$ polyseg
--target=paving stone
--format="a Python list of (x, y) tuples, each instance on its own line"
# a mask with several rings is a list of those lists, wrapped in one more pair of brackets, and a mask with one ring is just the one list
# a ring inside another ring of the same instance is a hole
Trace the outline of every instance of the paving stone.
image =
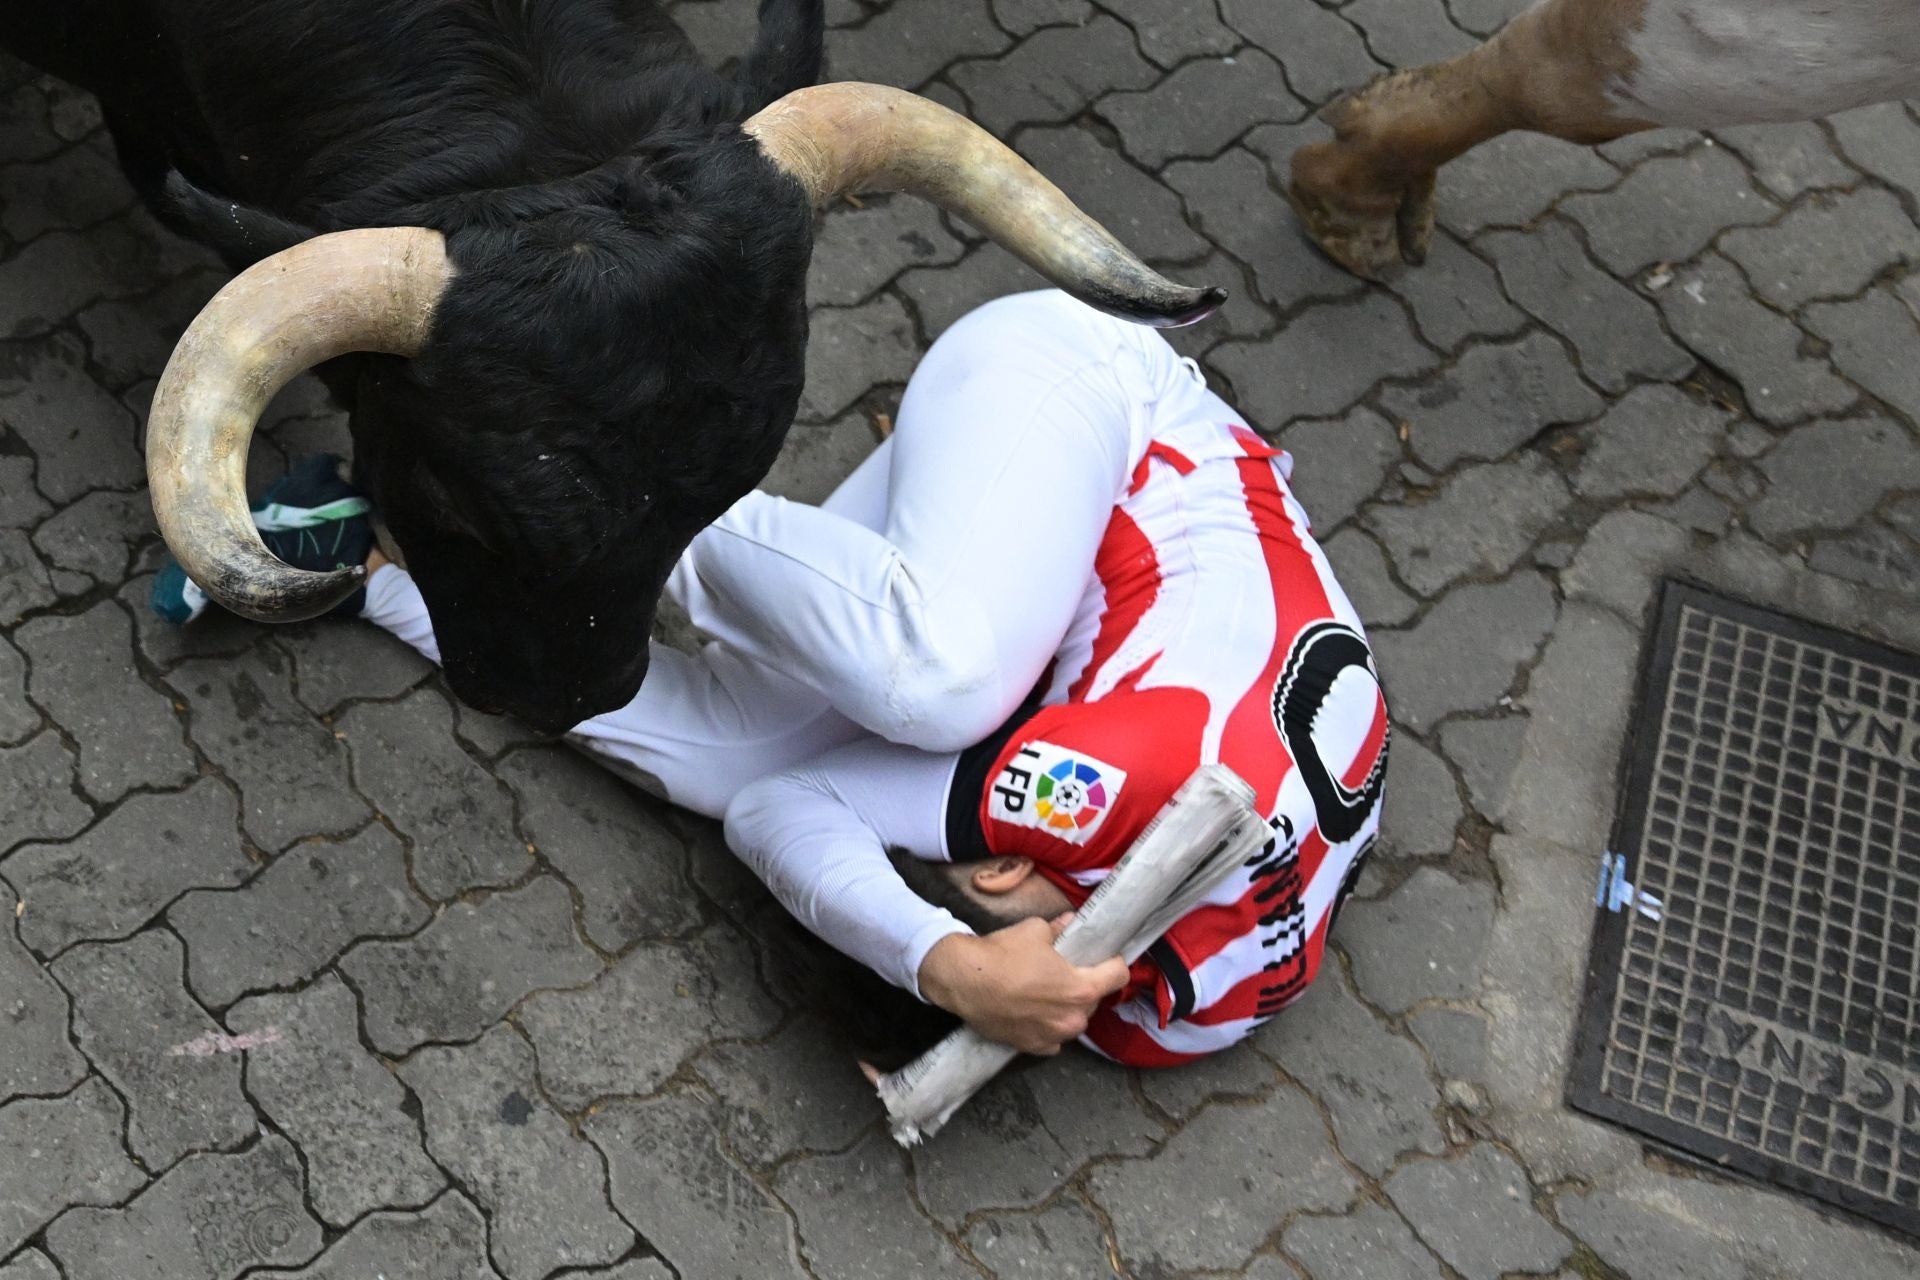
[(60, 1276), (53, 1263), (42, 1253), (35, 1249), (29, 1249), (21, 1252), (5, 1264), (0, 1264), (0, 1280), (60, 1280)]
[(1752, 413), (1768, 423), (1784, 424), (1813, 414), (1840, 410), (1856, 399), (1856, 393), (1837, 377), (1823, 359), (1803, 353), (1807, 336), (1786, 317), (1754, 300), (1739, 272), (1724, 258), (1711, 253), (1683, 271), (1655, 298), (1676, 335), (1701, 357), (1733, 376), (1741, 385)]
[(1476, 35), (1491, 36), (1513, 17), (1533, 6), (1536, 0), (1448, 0), (1448, 9), (1457, 25)]
[(1693, 541), (1686, 530), (1662, 518), (1635, 510), (1613, 510), (1594, 523), (1571, 564), (1561, 575), (1561, 585), (1569, 599), (1582, 598), (1601, 602), (1629, 620), (1638, 620), (1652, 601), (1661, 576), (1679, 562)]
[[(720, 1145), (720, 1121), (714, 1106), (683, 1092), (644, 1102), (618, 1101), (597, 1110), (582, 1123), (588, 1136), (606, 1156), (612, 1198), (622, 1214), (685, 1276), (716, 1280), (751, 1280), (804, 1275), (798, 1257), (794, 1223), (777, 1200), (760, 1187)], [(872, 1217), (877, 1206), (865, 1202), (859, 1216)]]
[(434, 666), (410, 647), (376, 626), (342, 625), (339, 619), (327, 619), (274, 629), (273, 640), (291, 655), (294, 666), (296, 696), (307, 708), (322, 716), (335, 713), (350, 699), (384, 700), (398, 697), (425, 679)]
[(1370, 507), (1365, 519), (1372, 532), (1380, 538), (1402, 580), (1417, 592), (1432, 595), (1466, 574), (1501, 574), (1518, 562), (1542, 532), (1557, 519), (1571, 500), (1565, 482), (1538, 454), (1523, 454), (1517, 462), (1477, 464), (1463, 468), (1446, 481), (1436, 496), (1423, 504)]
[(1030, 1215), (997, 1215), (984, 1218), (970, 1229), (964, 1239), (971, 1252), (1001, 1280), (1112, 1280), (1114, 1273), (1109, 1260), (1109, 1246), (1100, 1222), (1081, 1205), (1065, 1199), (1041, 1213)]
[(1730, 153), (1709, 143), (1681, 155), (1656, 157), (1639, 165), (1617, 186), (1603, 194), (1577, 195), (1564, 201), (1560, 210), (1584, 227), (1594, 255), (1615, 274), (1626, 278), (1655, 263), (1689, 261), (1727, 227), (1768, 222), (1779, 210), (1754, 190), (1744, 166)]
[(899, 300), (884, 294), (856, 308), (821, 308), (811, 313), (805, 385), (798, 414), (804, 419), (823, 420), (839, 415), (877, 383), (905, 383), (921, 353), (909, 319)]
[(4, 884), (0, 885), (0, 969), (0, 1018), (7, 1024), (7, 1052), (0, 1056), (0, 1104), (20, 1095), (52, 1096), (67, 1091), (87, 1075), (87, 1062), (68, 1040), (69, 998), (18, 940), (10, 923), (20, 899)]
[(1492, 823), (1500, 823), (1505, 816), (1513, 774), (1527, 727), (1523, 717), (1508, 717), (1496, 719), (1450, 721), (1440, 729), (1441, 746), (1447, 757), (1455, 764), (1467, 786), (1474, 810)]
[(1272, 1021), (1248, 1039), (1174, 1070), (1142, 1071), (1137, 1077), (1141, 1091), (1154, 1105), (1181, 1123), (1207, 1106), (1224, 1101), (1259, 1100), (1273, 1091), (1278, 1078), (1270, 1062), (1256, 1051), (1255, 1041), (1274, 1034)]
[(32, 547), (26, 534), (18, 530), (0, 530), (0, 627), (10, 626), (28, 613), (55, 602), (59, 596), (46, 566)]
[(114, 803), (136, 787), (175, 788), (195, 776), (197, 768), (168, 697), (145, 683), (125, 659), (133, 641), (130, 621), (114, 601), (102, 601), (80, 615), (34, 619), (20, 627), (13, 638), (30, 661), (29, 693), (79, 745), (80, 783), (89, 796), (102, 803)]
[(1543, 1272), (1557, 1265), (1571, 1253), (1571, 1244), (1532, 1208), (1526, 1174), (1512, 1159), (1489, 1145), (1478, 1144), (1461, 1157), (1446, 1161), (1417, 1161), (1404, 1166), (1386, 1180), (1387, 1193), (1426, 1243), (1467, 1280), (1495, 1280), (1510, 1271)]
[(1678, 154), (1699, 144), (1698, 135), (1691, 130), (1676, 127), (1638, 131), (1606, 143), (1598, 144), (1595, 149), (1601, 156), (1624, 169), (1629, 169), (1653, 157)]
[(1427, 1050), (1443, 1079), (1458, 1082), (1479, 1081), (1484, 1074), (1488, 1049), (1488, 1021), (1482, 1014), (1433, 1005), (1408, 1016), (1408, 1027)]
[(1225, 21), (1259, 47), (1283, 59), (1292, 90), (1316, 105), (1356, 88), (1380, 74), (1383, 68), (1370, 56), (1357, 27), (1310, 0), (1221, 0), (1220, 11)]
[(32, 457), (0, 455), (0, 529), (25, 529), (36, 525), (52, 511), (52, 507), (33, 485), (34, 463)]
[(1171, 68), (1196, 57), (1230, 53), (1243, 42), (1240, 35), (1221, 23), (1213, 6), (1197, 6), (1181, 0), (1100, 0), (1100, 6), (1122, 18), (1132, 29), (1147, 56), (1164, 68)]
[(257, 1041), (246, 1053), (245, 1076), (248, 1092), (280, 1130), (297, 1142), (305, 1158), (311, 1203), (324, 1221), (342, 1228), (374, 1209), (423, 1206), (441, 1191), (447, 1180), (425, 1154), (418, 1124), (406, 1110), (406, 1092), (390, 1072), (358, 1043), (356, 1000), (335, 975), (329, 974), (297, 994), (253, 996), (231, 1009), (225, 1019), (230, 1031)]
[(1585, 602), (1571, 601), (1562, 609), (1557, 627), (1529, 681), (1523, 704), (1530, 714), (1529, 727), (1507, 814), (1508, 829), (1588, 850), (1604, 848), (1613, 809), (1613, 782), (1635, 684), (1639, 645), (1636, 630), (1612, 614)]
[(293, 698), (290, 661), (276, 649), (267, 646), (254, 648), (233, 659), (184, 661), (171, 672), (169, 682), (189, 705), (190, 736), (217, 768), (238, 785), (242, 797), (241, 820), (248, 836), (262, 848), (273, 852), (306, 835), (345, 833), (361, 826), (370, 815), (365, 803), (350, 789), (343, 746)]
[(183, 947), (171, 934), (156, 928), (119, 943), (84, 943), (66, 952), (50, 966), (52, 973), (73, 998), (73, 1033), (80, 1047), (129, 1105), (128, 1146), (148, 1168), (161, 1170), (191, 1150), (234, 1148), (253, 1137), (256, 1119), (241, 1090), (241, 1063), (238, 1055), (215, 1048), (223, 1030), (190, 998), (183, 984)]
[(1352, 961), (1355, 984), (1366, 999), (1389, 1012), (1400, 1012), (1425, 999), (1469, 1000), (1478, 989), (1481, 958), (1496, 901), (1492, 887), (1480, 881), (1461, 881), (1434, 867), (1423, 867), (1390, 896), (1381, 900), (1352, 899), (1342, 911), (1339, 942)]
[(1274, 305), (1289, 309), (1307, 300), (1349, 297), (1364, 291), (1365, 283), (1329, 262), (1307, 239), (1291, 209), (1272, 183), (1271, 170), (1256, 156), (1236, 146), (1210, 160), (1176, 162), (1166, 167), (1163, 179), (1183, 196), (1201, 231), (1252, 269), (1256, 293)]
[(833, 79), (866, 81), (914, 89), (945, 67), (963, 58), (994, 55), (1005, 49), (1012, 41), (991, 22), (987, 0), (897, 0), (859, 28), (833, 31), (828, 38), (828, 57)]
[(1277, 442), (1292, 456), (1294, 464), (1289, 484), (1307, 512), (1316, 535), (1332, 529), (1346, 521), (1362, 504), (1377, 492), (1391, 468), (1401, 460), (1400, 443), (1392, 425), (1369, 409), (1359, 408), (1339, 419), (1297, 423), (1282, 432)]
[[(1329, 963), (1307, 992), (1274, 1019), (1271, 1030), (1261, 1036), (1260, 1048), (1326, 1107), (1340, 1152), (1348, 1159), (1377, 1178), (1405, 1152), (1437, 1153), (1446, 1149), (1447, 1141), (1433, 1114), (1441, 1100), (1416, 1046), (1391, 1032), (1346, 990), (1335, 963)], [(1402, 945), (1420, 946), (1416, 931)], [(1346, 939), (1344, 911), (1340, 936)]]
[[(1300, 1210), (1332, 1210), (1349, 1203), (1359, 1186), (1336, 1156), (1318, 1112), (1303, 1093), (1283, 1087), (1263, 1101), (1249, 1105), (1216, 1105), (1204, 1109), (1149, 1158), (1097, 1166), (1087, 1181), (1088, 1190), (1110, 1216), (1120, 1258), (1137, 1274), (1239, 1266), (1287, 1214)], [(1204, 1221), (1196, 1220), (1193, 1206), (1206, 1206)]]
[(1837, 139), (1840, 152), (1857, 168), (1886, 182), (1912, 200), (1920, 202), (1920, 125), (1899, 102), (1885, 102), (1852, 110), (1830, 117), (1828, 122)]
[(557, 1280), (676, 1280), (673, 1272), (663, 1263), (657, 1259), (650, 1258), (623, 1263), (610, 1268), (561, 1272)]
[(1840, 529), (1853, 525), (1892, 491), (1920, 487), (1920, 454), (1907, 432), (1890, 420), (1873, 417), (1813, 423), (1796, 429), (1758, 463), (1770, 487), (1747, 512), (1747, 523), (1763, 537), (1779, 539), (1816, 529)]
[(223, 1007), (247, 992), (289, 987), (305, 982), (356, 939), (409, 934), (424, 925), (432, 913), (407, 885), (403, 852), (397, 840), (381, 826), (373, 825), (340, 843), (303, 843), (289, 849), (244, 887), (233, 892), (199, 891), (187, 894), (168, 913), (168, 922), (187, 944), (189, 982), (196, 995), (210, 1007)]
[(1603, 190), (1619, 181), (1621, 172), (1588, 148), (1529, 132), (1517, 131), (1498, 136), (1445, 165), (1439, 172), (1437, 187), (1439, 220), (1454, 233), (1468, 238), (1491, 226), (1526, 226), (1549, 210), (1563, 196), (1574, 192)]
[(1010, 293), (1046, 287), (1047, 282), (999, 246), (985, 243), (977, 247), (952, 268), (908, 270), (900, 279), (898, 289), (912, 301), (930, 338), (935, 338), (977, 306)]
[(296, 1271), (273, 1270), (252, 1273), (259, 1280), (473, 1280), (497, 1280), (498, 1275), (488, 1262), (486, 1222), (472, 1203), (457, 1191), (450, 1191), (420, 1213), (381, 1212), (368, 1215), (326, 1249), (311, 1265)]
[(0, 1108), (0, 1147), (10, 1158), (0, 1164), (0, 1256), (11, 1252), (70, 1205), (115, 1205), (139, 1189), (147, 1180), (119, 1144), (124, 1111), (117, 1097), (97, 1078), (90, 1078), (64, 1097), (44, 1099), (22, 1099)]
[(1417, 328), (1427, 341), (1443, 350), (1453, 350), (1469, 337), (1502, 337), (1519, 333), (1528, 324), (1527, 317), (1504, 298), (1495, 270), (1445, 231), (1437, 231), (1431, 242), (1426, 260), (1418, 269), (1402, 272), (1387, 285), (1413, 308)]
[[(1647, 508), (1652, 513), (1681, 527), (1717, 537), (1725, 532), (1732, 517), (1732, 508), (1725, 500), (1699, 484), (1673, 499)], [(1729, 436), (1729, 446), (1734, 447), (1737, 435)]]
[(1822, 539), (1809, 551), (1808, 564), (1815, 572), (1833, 575), (1883, 591), (1896, 594), (1908, 591), (1920, 577), (1920, 553), (1909, 540), (1879, 525), (1869, 525), (1834, 538)]
[(1689, 371), (1693, 359), (1664, 335), (1653, 306), (1598, 268), (1583, 253), (1571, 230), (1564, 223), (1548, 222), (1530, 232), (1496, 232), (1478, 242), (1490, 253), (1511, 298), (1574, 343), (1585, 376), (1611, 393), (1624, 392), (1631, 377), (1670, 380)]
[[(0, 339), (38, 338), (56, 328), (76, 309), (103, 297), (130, 292), (96, 251), (92, 237), (57, 230), (40, 237), (9, 259), (0, 261)], [(91, 427), (119, 425), (124, 419), (116, 416), (113, 421), (87, 424)], [(131, 446), (130, 433), (124, 443)]]
[[(64, 335), (49, 342), (31, 344), (0, 355), (0, 418), (32, 451), (36, 460), (36, 484), (41, 493), (56, 504), (65, 504), (96, 488), (131, 488), (142, 482), (145, 470), (135, 444), (134, 422), (122, 404), (87, 377), (84, 346)], [(5, 304), (0, 303), (0, 327), (5, 325)], [(16, 265), (32, 252), (31, 248), (14, 260)], [(5, 280), (7, 268), (0, 264), (0, 282)]]
[(613, 776), (573, 754), (551, 749), (518, 751), (499, 766), (499, 774), (519, 798), (522, 829), (544, 857), (572, 884), (582, 897), (582, 921), (588, 938), (607, 951), (621, 951), (637, 939), (681, 936), (699, 924), (700, 913), (686, 876), (686, 851), (679, 840), (651, 816), (643, 799)]
[(1581, 432), (1590, 443), (1571, 481), (1576, 492), (1587, 498), (1608, 499), (1634, 494), (1675, 495), (1687, 486), (1718, 450), (1732, 416), (1724, 410), (1701, 402), (1672, 386), (1641, 386), (1614, 403), (1602, 417)]
[(1409, 439), (1414, 455), (1428, 467), (1444, 471), (1463, 459), (1495, 459), (1504, 457), (1553, 425), (1584, 420), (1600, 413), (1605, 403), (1582, 381), (1559, 343), (1545, 334), (1532, 333), (1516, 342), (1471, 347), (1452, 367), (1413, 386), (1389, 389), (1381, 397), (1382, 408), (1411, 428)]
[(135, 547), (154, 533), (155, 527), (150, 498), (144, 493), (95, 492), (80, 499), (37, 528), (31, 538), (48, 566), (84, 574), (97, 584), (116, 585), (124, 579)]
[(830, 208), (819, 224), (809, 269), (807, 295), (811, 305), (850, 306), (859, 303), (907, 267), (946, 264), (957, 259), (965, 247), (944, 228), (938, 208), (928, 202), (899, 194), (865, 198), (859, 206), (841, 201)]
[(1499, 583), (1463, 585), (1442, 598), (1420, 622), (1408, 630), (1375, 634), (1372, 640), (1396, 719), (1421, 733), (1452, 712), (1488, 708), (1511, 686), (1519, 666), (1531, 658), (1553, 625), (1557, 608), (1548, 580), (1536, 572), (1521, 572)]
[(1820, 188), (1851, 187), (1859, 181), (1859, 174), (1841, 159), (1820, 124), (1810, 121), (1729, 127), (1715, 130), (1714, 137), (1744, 158), (1758, 181), (1778, 198), (1790, 200), (1810, 190)]
[(130, 581), (115, 594), (134, 620), (136, 650), (148, 661), (163, 671), (190, 657), (228, 657), (243, 653), (263, 640), (261, 625), (219, 609), (211, 609), (188, 627), (167, 623), (153, 612), (150, 604), (154, 574), (143, 573)]
[(77, 760), (53, 729), (48, 729), (17, 747), (0, 748), (0, 851), (19, 841), (38, 839), (62, 839), (83, 830), (92, 819), (92, 812), (79, 794), (76, 778)]
[(1023, 36), (1044, 26), (1081, 26), (1093, 16), (1094, 8), (1087, 0), (992, 0), (992, 13), (999, 25), (1014, 36)]
[(1380, 379), (1408, 377), (1425, 372), (1436, 363), (1434, 356), (1416, 339), (1400, 306), (1377, 294), (1369, 294), (1352, 304), (1319, 304), (1304, 310), (1271, 338), (1223, 343), (1212, 355), (1212, 364), (1232, 382), (1235, 404), (1268, 429), (1277, 429), (1299, 417), (1331, 417), (1342, 412)]
[[(538, 1052), (541, 1082), (548, 1097), (568, 1112), (579, 1111), (601, 1096), (651, 1094), (707, 1043), (721, 1039), (752, 1039), (768, 1035), (778, 1023), (781, 1009), (758, 986), (751, 950), (730, 930), (715, 926), (684, 942), (640, 944), (589, 987), (575, 991), (543, 992), (530, 997), (516, 1016)], [(647, 1010), (644, 1021), (634, 1018), (635, 1010)]]
[(1903, 210), (1898, 199), (1888, 192), (1864, 187), (1853, 192), (1814, 196), (1798, 204), (1772, 226), (1734, 229), (1721, 239), (1720, 250), (1743, 267), (1756, 292), (1766, 301), (1791, 310), (1815, 298), (1848, 296), (1856, 293), (1890, 265), (1920, 261), (1920, 229)]
[[(1920, 321), (1911, 305), (1904, 305), (1889, 292), (1873, 288), (1857, 299), (1842, 303), (1811, 305), (1804, 311), (1807, 326), (1831, 345), (1831, 360), (1846, 376), (1910, 420), (1920, 420), (1920, 370), (1910, 356), (1920, 342)], [(1915, 302), (1920, 304), (1920, 291), (1916, 291)]]
[(920, 1202), (932, 1215), (951, 1224), (982, 1208), (1019, 1208), (1037, 1205), (1090, 1159), (1145, 1153), (1164, 1131), (1134, 1103), (1124, 1069), (1088, 1054), (1073, 1051), (1016, 1073), (1002, 1073), (947, 1123), (938, 1142), (923, 1144), (911, 1153)]
[(120, 213), (136, 200), (109, 148), (84, 145), (72, 148), (52, 164), (25, 164), (0, 166), (0, 186), (8, 190), (8, 201), (0, 213), (0, 232), (23, 244), (50, 230), (79, 230)]
[(203, 778), (186, 790), (170, 794), (137, 796), (127, 801), (80, 838), (67, 843), (22, 845), (0, 868), (28, 905), (18, 924), (22, 940), (42, 955), (52, 955), (83, 939), (114, 939), (129, 936), (189, 888), (238, 885), (254, 872), (236, 832), (236, 807), (230, 792), (213, 778)]
[(1130, 30), (1103, 13), (1082, 27), (1050, 27), (1026, 37), (1012, 52), (992, 61), (963, 62), (946, 73), (973, 106), (973, 118), (997, 136), (1004, 137), (1021, 124), (1051, 124), (1077, 116), (1093, 100), (1116, 89), (1145, 89), (1161, 74), (1141, 55)]
[[(1025, 128), (1019, 137), (1019, 152), (1137, 255), (1156, 260), (1187, 260), (1205, 254), (1211, 246), (1183, 218), (1180, 201), (1168, 187), (1146, 175), (1087, 128), (1071, 126)], [(1208, 276), (1189, 270), (1181, 276), (1212, 283)]]
[(116, 299), (100, 301), (78, 312), (73, 319), (85, 338), (92, 364), (102, 372), (105, 385), (119, 390), (145, 379), (158, 379), (180, 334), (224, 283), (225, 273), (197, 273), (169, 282), (156, 293), (130, 300)]
[(829, 423), (797, 425), (790, 430), (773, 467), (757, 488), (795, 501), (815, 505), (821, 504), (876, 446), (875, 433), (865, 414), (855, 409)]
[(303, 1178), (295, 1150), (282, 1136), (268, 1135), (243, 1153), (231, 1154), (196, 1153), (182, 1160), (122, 1209), (81, 1208), (67, 1212), (46, 1231), (46, 1245), (68, 1280), (124, 1280), (137, 1276), (165, 1277), (169, 1280), (234, 1280), (245, 1270), (261, 1265), (294, 1266), (312, 1257), (322, 1246), (321, 1229), (302, 1204)]
[(534, 989), (576, 987), (594, 978), (601, 966), (573, 932), (569, 896), (557, 880), (540, 876), (522, 888), (448, 906), (421, 932), (406, 940), (358, 942), (340, 961), (339, 968), (363, 999), (363, 1022), (370, 1042), (383, 1053), (399, 1055), (425, 1043), (471, 1040)]
[(508, 791), (458, 745), (451, 733), (451, 711), (437, 691), (421, 688), (397, 703), (360, 704), (338, 718), (335, 729), (348, 746), (354, 783), (410, 843), (409, 865), (414, 881), (432, 898), (444, 901), (475, 887), (497, 887), (518, 881), (533, 867), (533, 859), (514, 825), (513, 802)]
[(1455, 829), (1465, 812), (1454, 781), (1444, 762), (1425, 745), (1403, 732), (1392, 737), (1385, 803), (1380, 826), (1382, 854), (1407, 857), (1448, 855), (1453, 850)]
[[(844, 1155), (806, 1158), (783, 1167), (775, 1177), (776, 1190), (797, 1215), (803, 1252), (816, 1274), (863, 1280), (889, 1280), (894, 1276), (973, 1277), (977, 1274), (936, 1230), (915, 1211), (899, 1173), (903, 1156), (886, 1134), (876, 1131)], [(846, 1215), (843, 1205), (862, 1204), (862, 1214)]]
[(1279, 63), (1259, 49), (1244, 49), (1236, 55), (1190, 61), (1145, 91), (1112, 93), (1100, 100), (1094, 111), (1117, 130), (1129, 154), (1155, 170), (1176, 157), (1212, 156), (1258, 122), (1298, 120), (1306, 107), (1289, 93)]
[(1420, 1244), (1404, 1221), (1391, 1211), (1377, 1204), (1365, 1204), (1344, 1218), (1304, 1217), (1288, 1228), (1281, 1245), (1312, 1273), (1324, 1276), (1364, 1276), (1368, 1280), (1440, 1280), (1441, 1272), (1437, 1260)]
[(1394, 67), (1411, 67), (1455, 57), (1477, 46), (1480, 42), (1453, 25), (1443, 0), (1356, 0), (1343, 6), (1340, 15), (1362, 28), (1371, 52)]
[(538, 1280), (560, 1267), (605, 1264), (623, 1255), (634, 1243), (633, 1233), (606, 1203), (603, 1162), (593, 1147), (570, 1132), (567, 1122), (541, 1100), (534, 1081), (534, 1054), (523, 1039), (508, 1027), (496, 1025), (471, 1046), (424, 1048), (399, 1067), (400, 1075), (421, 1099), (429, 1152), (476, 1197), (489, 1216), (492, 1256), (506, 1280)]
[(770, 1039), (755, 1043), (714, 1045), (696, 1060), (693, 1068), (721, 1102), (727, 1147), (753, 1166), (764, 1167), (798, 1151), (831, 1151), (845, 1148), (876, 1117), (874, 1094), (857, 1070), (854, 1050), (822, 1022), (804, 1016), (793, 1021)]
[(1621, 1188), (1562, 1194), (1556, 1204), (1562, 1221), (1585, 1241), (1600, 1260), (1632, 1276), (1657, 1275), (1666, 1280), (1742, 1280), (1754, 1276), (1844, 1275), (1862, 1280), (1902, 1280), (1920, 1267), (1920, 1249), (1900, 1237), (1858, 1229), (1840, 1218), (1766, 1187), (1651, 1175), (1631, 1177)]
[(1322, 544), (1339, 583), (1366, 626), (1392, 626), (1405, 622), (1417, 610), (1418, 602), (1392, 581), (1386, 557), (1374, 540), (1356, 527), (1347, 526)]
[[(547, 742), (546, 738), (513, 717), (480, 712), (459, 702), (447, 693), (455, 717), (454, 734), (483, 756), (493, 758), (512, 747)], [(446, 692), (444, 684), (440, 684), (441, 691)], [(663, 605), (672, 603), (664, 600)]]

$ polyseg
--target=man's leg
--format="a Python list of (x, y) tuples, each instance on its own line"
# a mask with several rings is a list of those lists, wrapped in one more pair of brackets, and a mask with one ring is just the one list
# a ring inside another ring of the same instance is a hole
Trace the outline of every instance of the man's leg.
[(993, 302), (964, 318), (936, 343), (909, 382), (892, 444), (885, 523), (877, 530), (762, 494), (750, 495), (696, 539), (668, 586), (700, 626), (748, 657), (773, 665), (819, 690), (847, 717), (893, 741), (940, 751), (966, 746), (996, 728), (1025, 698), (1053, 656), (1082, 599), (1102, 536), (1165, 398), (1206, 394), (1157, 334), (1101, 315), (1057, 293), (1035, 293)]

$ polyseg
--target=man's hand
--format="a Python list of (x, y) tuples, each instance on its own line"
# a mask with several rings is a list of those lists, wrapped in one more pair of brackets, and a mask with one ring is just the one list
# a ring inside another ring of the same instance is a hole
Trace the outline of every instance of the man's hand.
[(934, 1003), (961, 1017), (982, 1035), (1030, 1054), (1049, 1056), (1084, 1032), (1100, 1001), (1125, 986), (1130, 970), (1119, 956), (1086, 969), (1069, 963), (1054, 950), (1053, 943), (1072, 917), (1068, 913), (1050, 921), (1032, 918), (982, 937), (956, 933), (940, 941), (926, 954), (918, 974), (921, 991)]

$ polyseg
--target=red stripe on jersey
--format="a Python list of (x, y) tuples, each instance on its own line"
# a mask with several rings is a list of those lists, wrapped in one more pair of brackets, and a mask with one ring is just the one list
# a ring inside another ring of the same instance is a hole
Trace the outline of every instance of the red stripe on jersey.
[[(1268, 571), (1271, 599), (1276, 618), (1275, 644), (1262, 674), (1230, 713), (1221, 738), (1221, 760), (1255, 788), (1259, 810), (1272, 813), (1281, 782), (1295, 763), (1280, 739), (1272, 708), (1272, 693), (1295, 638), (1306, 625), (1335, 615), (1311, 555), (1286, 509), (1286, 500), (1271, 460), (1251, 457), (1237, 461), (1249, 512), (1259, 538)], [(1234, 434), (1246, 448), (1263, 442), (1241, 427)]]
[(1127, 497), (1136, 496), (1146, 485), (1150, 477), (1151, 464), (1157, 459), (1171, 466), (1181, 475), (1187, 475), (1195, 470), (1196, 464), (1183, 453), (1159, 441), (1152, 441), (1131, 475)]
[(1184, 1065), (1204, 1055), (1175, 1052), (1161, 1045), (1145, 1028), (1121, 1018), (1110, 1006), (1098, 1009), (1090, 1021), (1085, 1035), (1099, 1050), (1111, 1058), (1130, 1066), (1156, 1068)]
[(1095, 677), (1153, 604), (1159, 593), (1160, 565), (1151, 541), (1124, 510), (1116, 508), (1099, 547), (1094, 568), (1105, 595), (1101, 619), (1089, 660), (1067, 694), (1068, 702), (1082, 702)]

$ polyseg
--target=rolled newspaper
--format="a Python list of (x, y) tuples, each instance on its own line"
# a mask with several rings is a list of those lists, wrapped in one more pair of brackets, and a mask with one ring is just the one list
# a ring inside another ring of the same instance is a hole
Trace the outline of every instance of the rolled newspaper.
[[(1270, 827), (1253, 806), (1255, 791), (1228, 767), (1214, 763), (1196, 770), (1154, 818), (1082, 906), (1054, 944), (1058, 953), (1081, 967), (1119, 955), (1131, 964), (1182, 916), (1197, 905), (1271, 837)], [(877, 1080), (877, 1091), (888, 1112), (891, 1133), (902, 1146), (911, 1146), (936, 1133), (959, 1107), (1016, 1057), (1018, 1051), (963, 1026), (905, 1067)]]

